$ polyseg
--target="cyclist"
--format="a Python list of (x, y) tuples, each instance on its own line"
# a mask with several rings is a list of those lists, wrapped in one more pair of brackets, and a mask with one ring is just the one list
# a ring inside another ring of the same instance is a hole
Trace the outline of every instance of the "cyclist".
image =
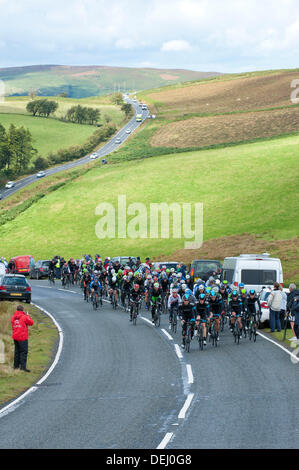
[(200, 322), (202, 323), (203, 331), (203, 344), (206, 345), (207, 331), (207, 319), (209, 318), (210, 312), (210, 306), (208, 302), (204, 293), (201, 293), (199, 296), (198, 302), (196, 305), (196, 312), (197, 316), (196, 321), (196, 327), (198, 328)]
[(185, 346), (185, 339), (187, 327), (187, 323), (191, 323), (191, 341), (192, 339), (194, 334), (195, 318), (195, 314), (196, 308), (190, 301), (190, 296), (187, 294), (185, 294), (182, 299), (182, 302), (180, 306), (180, 313), (182, 328), (182, 344), (181, 346), (184, 350)]
[[(233, 290), (231, 297), (229, 301), (228, 309), (230, 314), (231, 314), (231, 331), (233, 332), (234, 327), (236, 319), (238, 321), (239, 325), (240, 333), (242, 330), (242, 302), (239, 297), (238, 292), (239, 291)], [(242, 338), (241, 334), (239, 338)]]
[(260, 316), (261, 310), (261, 308), (260, 301), (254, 289), (250, 289), (248, 296), (247, 294), (246, 305), (246, 311), (249, 318), (249, 320), (252, 315), (254, 323), (257, 323), (256, 314), (257, 316), (256, 305), (257, 303), (258, 307), (258, 313)]
[(63, 286), (66, 285), (66, 281), (68, 278), (70, 282), (70, 269), (67, 263), (66, 262), (63, 264), (62, 271), (62, 284)]
[(91, 298), (92, 296), (92, 299), (94, 294), (96, 297), (96, 301), (98, 304), (99, 297), (100, 295), (100, 302), (102, 303), (101, 297), (102, 291), (102, 287), (97, 277), (95, 277), (90, 283), (89, 289), (90, 287)]
[(117, 306), (118, 297), (118, 293), (119, 285), (120, 281), (117, 279), (116, 275), (112, 275), (114, 276), (110, 279), (109, 286), (109, 293), (111, 304), (113, 301), (113, 297), (114, 295), (116, 306)]
[[(133, 287), (134, 288), (130, 290), (129, 294), (130, 314), (130, 323), (133, 319), (133, 309), (134, 303), (139, 304), (141, 300), (142, 293), (139, 284), (135, 283)], [(138, 308), (137, 310), (137, 316), (139, 313)]]
[(89, 291), (89, 287), (91, 280), (91, 276), (87, 269), (85, 268), (83, 271), (83, 275), (82, 280), (84, 296), (84, 300), (87, 300), (88, 302)]
[(154, 324), (155, 308), (157, 304), (159, 309), (161, 307), (162, 295), (162, 290), (158, 282), (155, 282), (152, 288), (149, 293), (149, 297), (151, 306), (152, 322)]
[(181, 298), (176, 289), (174, 289), (168, 299), (169, 318), (169, 329), (171, 329), (171, 326), (173, 318), (173, 312), (174, 308), (177, 308), (178, 310), (180, 303), (181, 305)]
[(220, 321), (220, 317), (223, 307), (222, 301), (221, 297), (217, 295), (217, 294), (213, 289), (210, 294), (209, 304), (210, 312), (209, 330), (209, 334), (211, 334), (211, 328), (212, 320), (215, 319), (216, 321), (216, 325), (217, 341), (219, 341), (219, 333)]
[(121, 288), (121, 302), (122, 306), (124, 306), (126, 297), (130, 298), (130, 292), (132, 288), (132, 283), (128, 276), (125, 275), (123, 278), (123, 282)]

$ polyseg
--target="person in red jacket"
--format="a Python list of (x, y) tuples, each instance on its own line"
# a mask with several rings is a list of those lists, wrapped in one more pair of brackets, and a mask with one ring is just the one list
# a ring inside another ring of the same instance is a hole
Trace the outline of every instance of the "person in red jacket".
[(22, 305), (18, 306), (11, 320), (13, 333), (12, 336), (15, 345), (14, 362), (14, 369), (20, 369), (26, 372), (30, 372), (26, 366), (27, 362), (28, 350), (28, 326), (33, 326), (33, 321), (27, 312), (26, 314)]

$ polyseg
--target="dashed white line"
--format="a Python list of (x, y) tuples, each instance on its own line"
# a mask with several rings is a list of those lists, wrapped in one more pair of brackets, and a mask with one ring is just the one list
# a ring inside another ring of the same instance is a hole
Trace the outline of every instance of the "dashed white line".
[(191, 365), (189, 364), (187, 364), (186, 367), (187, 368), (188, 382), (189, 384), (193, 384), (194, 382), (194, 378)]
[(173, 340), (173, 338), (165, 329), (161, 329), (162, 332), (167, 336), (169, 340)]
[(181, 352), (180, 348), (177, 344), (173, 345), (175, 346), (175, 350), (177, 355), (180, 360), (181, 358), (182, 360), (183, 356)]
[(140, 318), (142, 319), (152, 326), (153, 326), (153, 325), (152, 321), (151, 321), (146, 318), (142, 316)]
[(189, 394), (182, 409), (181, 410), (178, 416), (179, 419), (184, 419), (194, 397), (194, 393), (190, 393), (192, 394)]
[(165, 448), (173, 436), (173, 433), (167, 433), (164, 438), (161, 442), (157, 448), (157, 450), (160, 449), (165, 449)]

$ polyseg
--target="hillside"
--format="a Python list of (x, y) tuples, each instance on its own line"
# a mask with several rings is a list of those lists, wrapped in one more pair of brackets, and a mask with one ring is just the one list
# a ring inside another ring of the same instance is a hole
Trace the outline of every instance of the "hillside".
[(167, 87), (159, 90), (149, 90), (139, 94), (140, 98), (148, 104), (157, 115), (156, 129), (148, 140), (148, 145), (154, 148), (183, 149), (213, 147), (217, 145), (228, 145), (268, 138), (283, 135), (295, 134), (299, 132), (299, 106), (291, 102), (291, 82), (298, 77), (298, 70), (279, 70), (277, 71), (268, 71), (232, 76), (222, 76), (198, 82)]
[(0, 79), (5, 82), (5, 92), (6, 96), (23, 96), (32, 91), (36, 91), (39, 96), (52, 96), (65, 92), (69, 98), (85, 98), (91, 96), (103, 95), (110, 94), (116, 91), (135, 91), (159, 87), (166, 85), (193, 80), (197, 80), (219, 75), (218, 73), (210, 72), (198, 72), (186, 70), (172, 69), (132, 68), (97, 66), (71, 66), (46, 65), (42, 66), (34, 66), (7, 68), (0, 68)]
[[(2, 254), (8, 256), (29, 252), (37, 258), (46, 258), (58, 253), (62, 255), (80, 257), (87, 252), (111, 255), (126, 254), (157, 257), (170, 257), (174, 254), (187, 261), (194, 253), (184, 250), (184, 239), (171, 238), (121, 239), (116, 238), (100, 240), (96, 237), (95, 229), (100, 217), (96, 213), (96, 206), (105, 201), (116, 207), (118, 194), (126, 195), (128, 205), (135, 202), (142, 202), (149, 212), (150, 203), (191, 203), (202, 202), (204, 206), (204, 240), (203, 253), (223, 258), (227, 253), (238, 254), (247, 246), (246, 241), (250, 240), (250, 246), (281, 256), (286, 278), (299, 280), (298, 263), (298, 242), (294, 217), (299, 208), (296, 194), (297, 150), (299, 143), (299, 136), (291, 137), (222, 149), (187, 152), (134, 162), (126, 162), (106, 167), (97, 166), (57, 190), (46, 195), (13, 220), (3, 225), (0, 230)], [(201, 256), (201, 250), (196, 250), (196, 256)]]

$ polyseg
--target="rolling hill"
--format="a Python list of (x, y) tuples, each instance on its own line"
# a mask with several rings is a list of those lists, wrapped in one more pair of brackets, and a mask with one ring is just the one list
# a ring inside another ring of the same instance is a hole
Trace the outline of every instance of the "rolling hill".
[(37, 65), (24, 67), (0, 68), (0, 80), (3, 80), (5, 84), (5, 92), (6, 96), (23, 96), (32, 91), (36, 91), (39, 96), (52, 96), (65, 92), (69, 98), (85, 98), (90, 96), (94, 96), (110, 94), (116, 91), (135, 91), (164, 86), (169, 84), (202, 79), (219, 75), (218, 73), (212, 72), (198, 72), (186, 70), (174, 69), (131, 68), (100, 66), (71, 66), (49, 65)]

